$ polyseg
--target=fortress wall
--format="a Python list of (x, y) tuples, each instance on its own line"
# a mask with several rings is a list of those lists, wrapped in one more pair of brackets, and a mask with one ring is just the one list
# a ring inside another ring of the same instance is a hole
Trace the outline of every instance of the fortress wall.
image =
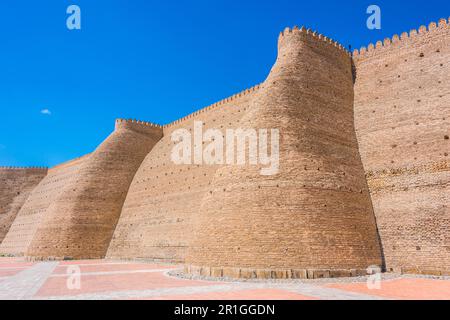
[(47, 168), (26, 168), (2, 167), (0, 169), (0, 243), (1, 243), (9, 230), (18, 212), (32, 191), (45, 176), (47, 173)]
[(82, 259), (89, 258), (103, 258), (110, 242), (113, 232), (119, 218), (122, 207), (131, 182), (140, 164), (153, 147), (162, 136), (163, 130), (161, 126), (134, 120), (117, 120), (115, 130), (82, 164), (77, 174), (76, 181), (57, 198), (52, 202), (25, 255), (33, 259), (64, 258)]
[(211, 180), (218, 166), (200, 165), (175, 165), (171, 159), (171, 151), (175, 144), (171, 139), (171, 133), (175, 130), (184, 128), (193, 133), (194, 121), (203, 121), (205, 130), (212, 128), (216, 128), (220, 130), (240, 126), (240, 119), (247, 109), (250, 100), (260, 86), (256, 86), (243, 92), (221, 101), (170, 124), (164, 127), (164, 136), (147, 156), (137, 172), (131, 185), (123, 207), (122, 213), (107, 254), (107, 258), (124, 258), (129, 259), (140, 258), (176, 262), (184, 261), (186, 252), (192, 232), (192, 216), (198, 212), (202, 198), (210, 189)]
[(194, 274), (248, 278), (309, 278), (363, 274), (369, 265), (381, 265), (381, 254), (374, 216), (354, 131), (353, 106), (353, 81), (350, 55), (340, 45), (329, 39), (309, 30), (295, 28), (280, 35), (278, 58), (269, 76), (250, 102), (250, 108), (240, 122), (246, 128), (275, 128), (280, 130), (280, 171), (276, 175), (264, 176), (259, 173), (260, 166), (226, 166), (218, 169), (194, 220), (192, 243), (188, 250), (186, 270)]
[(80, 165), (88, 156), (68, 162), (48, 170), (48, 173), (32, 191), (18, 213), (6, 236), (0, 246), (0, 253), (18, 255), (23, 255), (27, 249), (32, 239), (39, 224), (45, 215), (47, 209), (71, 182), (75, 177)]
[(361, 155), (366, 172), (388, 270), (431, 273), (450, 272), (450, 101), (450, 26), (443, 18), (437, 25), (433, 23), (427, 28), (422, 26), (418, 31), (414, 30), (370, 46), (354, 53), (354, 61), (356, 69), (355, 98), (355, 122)]

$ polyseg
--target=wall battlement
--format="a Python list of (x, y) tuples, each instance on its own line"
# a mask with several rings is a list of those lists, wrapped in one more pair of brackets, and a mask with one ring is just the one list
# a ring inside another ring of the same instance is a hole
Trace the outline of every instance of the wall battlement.
[(32, 167), (24, 167), (6, 166), (2, 166), (4, 167), (0, 167), (0, 170), (23, 170), (46, 171), (48, 170), (48, 167), (30, 166)]
[(335, 48), (339, 50), (346, 55), (351, 56), (350, 52), (341, 44), (339, 42), (332, 39), (308, 28), (308, 29), (303, 26), (299, 28), (297, 25), (292, 28), (288, 28), (290, 27), (285, 28), (281, 33), (280, 31), (279, 40), (279, 45), (288, 37), (298, 36), (307, 37), (311, 39), (319, 42), (324, 43), (330, 46), (330, 48)]
[(178, 125), (190, 120), (190, 119), (194, 118), (203, 113), (217, 109), (219, 107), (234, 101), (235, 100), (249, 94), (253, 93), (258, 90), (260, 89), (260, 84), (258, 84), (254, 86), (244, 90), (227, 98), (221, 100), (208, 106), (194, 112), (186, 116), (172, 122), (163, 126), (165, 128), (169, 128), (173, 126)]
[(375, 44), (371, 43), (366, 47), (364, 46), (359, 49), (355, 49), (352, 55), (354, 59), (358, 59), (370, 55), (376, 54), (390, 48), (391, 46), (407, 44), (409, 42), (419, 40), (416, 38), (427, 35), (427, 33), (435, 31), (441, 29), (448, 28), (450, 21), (450, 17), (448, 22), (445, 18), (441, 18), (438, 23), (434, 22), (429, 23), (428, 28), (423, 25), (416, 29), (411, 29), (409, 33), (404, 31), (400, 36), (397, 33), (390, 38), (386, 38), (382, 41), (377, 41)]
[(158, 124), (153, 123), (139, 120), (133, 119), (116, 119), (116, 128), (125, 127), (133, 128), (136, 127), (143, 127), (158, 128), (162, 128), (162, 126)]

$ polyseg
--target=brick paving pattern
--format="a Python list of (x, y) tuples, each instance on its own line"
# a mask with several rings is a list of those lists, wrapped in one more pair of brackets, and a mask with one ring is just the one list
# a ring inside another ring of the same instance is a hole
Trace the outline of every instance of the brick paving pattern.
[[(348, 300), (401, 299), (450, 299), (450, 279), (446, 278), (433, 279), (420, 276), (392, 276), (382, 281), (380, 289), (369, 290), (364, 279), (351, 279), (292, 281), (216, 281), (178, 278), (169, 273), (181, 268), (177, 266), (152, 263), (100, 260), (47, 262), (29, 263), (20, 258), (0, 258), (0, 299), (15, 300), (21, 299), (56, 300), (108, 300), (112, 299), (127, 300), (282, 300)], [(73, 270), (80, 270), (80, 286), (72, 290), (68, 284), (73, 277)]]

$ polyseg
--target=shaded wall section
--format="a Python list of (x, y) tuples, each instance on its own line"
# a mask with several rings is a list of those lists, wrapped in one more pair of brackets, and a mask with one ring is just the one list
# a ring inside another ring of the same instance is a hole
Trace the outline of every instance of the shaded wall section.
[(42, 179), (40, 183), (35, 187), (18, 213), (6, 236), (0, 246), (0, 253), (4, 254), (19, 255), (23, 255), (28, 248), (39, 224), (45, 215), (48, 208), (64, 191), (71, 183), (75, 178), (81, 163), (88, 157), (87, 156), (74, 160), (49, 169), (46, 177)]
[(434, 22), (427, 28), (423, 26), (418, 31), (414, 30), (370, 46), (354, 53), (354, 60), (356, 68), (355, 99), (355, 121), (361, 156), (366, 172), (383, 247), (387, 269), (407, 272), (446, 273), (450, 272), (450, 115), (450, 28), (446, 20), (442, 19), (437, 26)]
[(374, 216), (354, 131), (353, 110), (353, 80), (350, 54), (334, 41), (305, 29), (286, 30), (280, 35), (278, 58), (269, 76), (251, 101), (249, 111), (242, 119), (243, 128), (268, 129), (280, 129), (280, 168), (277, 174), (269, 176), (260, 175), (260, 166), (226, 166), (216, 171), (213, 181), (198, 213), (195, 218), (193, 240), (187, 255), (187, 271), (194, 274), (248, 278), (310, 278), (364, 274), (368, 265), (381, 265), (381, 255)]
[(164, 131), (160, 126), (140, 121), (117, 120), (115, 130), (82, 164), (76, 176), (76, 181), (56, 199), (52, 201), (27, 251), (26, 255), (32, 259), (63, 258), (81, 259), (90, 258), (104, 258), (131, 182), (136, 172), (144, 158), (161, 138)]
[(211, 180), (219, 165), (175, 165), (171, 159), (171, 151), (175, 144), (171, 139), (172, 131), (179, 129), (186, 129), (189, 133), (193, 133), (194, 127), (194, 121), (202, 121), (204, 130), (211, 128), (233, 128), (239, 126), (243, 114), (248, 110), (249, 101), (260, 87), (256, 86), (210, 106), (164, 127), (164, 136), (147, 156), (137, 172), (132, 183), (123, 207), (122, 213), (107, 254), (107, 258), (122, 258), (129, 259), (138, 258), (176, 262), (183, 262), (189, 245), (192, 233), (192, 216), (198, 213), (203, 196), (211, 189)]
[(47, 168), (6, 168), (0, 168), (0, 243), (1, 243), (9, 230), (20, 209), (27, 199), (31, 192), (47, 174)]

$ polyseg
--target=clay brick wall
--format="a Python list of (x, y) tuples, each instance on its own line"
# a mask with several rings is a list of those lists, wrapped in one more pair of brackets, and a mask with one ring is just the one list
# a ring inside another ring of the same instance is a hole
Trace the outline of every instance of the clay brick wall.
[(137, 170), (144, 158), (162, 136), (163, 130), (161, 126), (139, 121), (129, 120), (117, 120), (115, 131), (83, 162), (78, 171), (74, 183), (64, 190), (59, 197), (53, 200), (37, 230), (25, 255), (33, 259), (66, 259), (104, 258), (131, 182)]
[[(0, 253), (25, 254), (34, 259), (63, 258), (96, 258), (147, 259), (186, 263), (186, 270), (195, 274), (252, 278), (312, 278), (363, 274), (368, 266), (385, 264), (388, 270), (442, 274), (450, 273), (450, 167), (449, 163), (450, 143), (450, 83), (448, 79), (450, 56), (449, 22), (442, 20), (437, 24), (431, 24), (355, 52), (353, 57), (337, 42), (304, 28), (287, 29), (279, 36), (277, 60), (265, 82), (163, 127), (139, 121), (117, 120), (115, 131), (90, 155), (50, 169), (47, 176), (33, 189), (38, 177), (0, 171), (0, 223), (7, 226), (17, 211), (17, 216), (0, 246)], [(224, 131), (230, 128), (280, 129), (280, 172), (273, 176), (261, 176), (259, 166), (175, 165), (170, 158), (172, 149), (171, 133), (180, 127), (193, 132), (194, 121), (204, 121), (204, 130), (214, 128)]]
[(18, 212), (27, 199), (31, 192), (44, 177), (47, 173), (47, 168), (26, 168), (2, 167), (0, 170), (0, 243), (1, 243), (9, 230)]
[(374, 217), (358, 149), (353, 122), (353, 85), (351, 57), (340, 45), (329, 39), (309, 30), (295, 28), (280, 35), (278, 59), (268, 77), (252, 100), (248, 111), (240, 121), (245, 128), (278, 128), (280, 132), (280, 172), (273, 176), (261, 176), (258, 167), (224, 167), (216, 171), (213, 181), (196, 217), (193, 231), (194, 237), (187, 256), (188, 272), (206, 275), (252, 278), (297, 278), (354, 275), (365, 270), (369, 265), (381, 265), (381, 255)]
[(428, 28), (422, 26), (418, 31), (414, 30), (370, 46), (354, 53), (354, 61), (356, 69), (355, 98), (355, 122), (362, 160), (366, 171), (386, 263), (387, 269), (407, 272), (450, 273), (450, 139), (450, 83), (449, 79), (450, 63), (450, 26), (444, 18), (438, 24), (431, 23)]
[(191, 165), (174, 165), (170, 157), (172, 148), (175, 144), (171, 140), (171, 134), (175, 129), (184, 128), (193, 132), (193, 121), (203, 121), (205, 130), (209, 128), (233, 128), (240, 125), (240, 120), (247, 109), (250, 99), (260, 87), (256, 86), (212, 105), (168, 125), (164, 126), (164, 136), (147, 156), (137, 172), (134, 178), (124, 204), (120, 220), (116, 228), (107, 256), (111, 258), (140, 258), (165, 261), (180, 262), (184, 261), (192, 232), (192, 216), (198, 212), (203, 196), (210, 190), (212, 177), (219, 166)]
[(33, 237), (40, 222), (45, 214), (47, 209), (71, 182), (75, 178), (80, 165), (87, 156), (62, 164), (48, 170), (48, 174), (41, 181), (33, 190), (21, 208), (2, 243), (0, 245), (0, 253), (4, 254), (23, 255), (27, 249)]

